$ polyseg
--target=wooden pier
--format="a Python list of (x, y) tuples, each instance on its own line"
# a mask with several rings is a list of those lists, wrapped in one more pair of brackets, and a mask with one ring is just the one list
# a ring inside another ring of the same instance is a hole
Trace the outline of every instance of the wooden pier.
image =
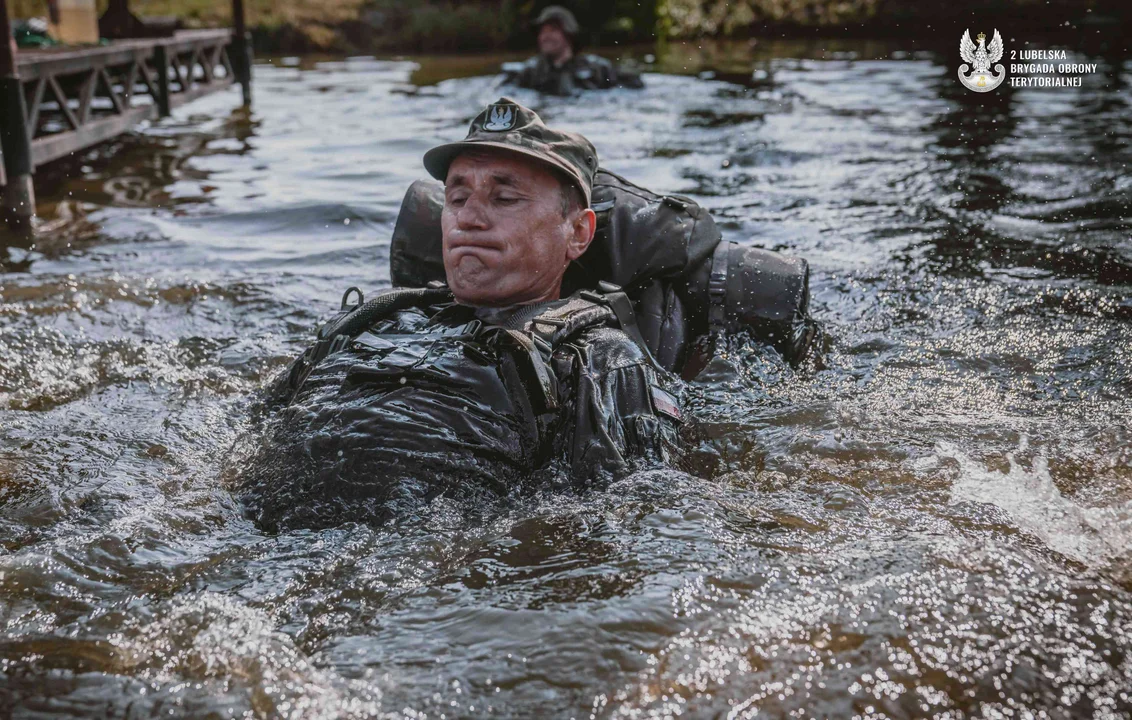
[(242, 86), (244, 105), (250, 105), (251, 53), (244, 22), (242, 0), (233, 0), (234, 29), (181, 30), (168, 37), (126, 39), (93, 46), (16, 50), (5, 0), (0, 0), (0, 133), (0, 211), (8, 225), (17, 229), (29, 227), (36, 211), (32, 178), (35, 168), (127, 132), (141, 121), (168, 116), (174, 108), (237, 82)]

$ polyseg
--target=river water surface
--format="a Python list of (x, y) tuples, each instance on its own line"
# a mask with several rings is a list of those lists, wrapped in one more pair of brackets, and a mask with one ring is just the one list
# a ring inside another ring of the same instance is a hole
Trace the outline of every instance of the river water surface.
[(372, 291), (388, 285), (388, 241), (401, 197), (429, 146), (460, 137), (479, 108), (501, 95), (494, 78), (456, 64), (358, 58), (258, 64), (252, 113), (234, 111), (235, 91), (197, 101), (170, 118), (39, 175), (44, 232), (34, 247), (0, 247), (0, 717), (382, 717), (1128, 717), (1132, 712), (1132, 134), (1132, 61), (1125, 55), (1079, 54), (1100, 67), (1080, 88), (965, 91), (949, 55), (898, 54), (863, 43), (836, 53), (814, 46), (735, 50), (713, 73), (673, 49), (640, 92), (616, 91), (565, 100), (514, 92), (552, 123), (587, 134), (607, 167), (653, 189), (693, 195), (714, 212), (728, 238), (805, 256), (812, 264), (813, 309), (832, 339), (824, 363), (791, 370), (761, 348), (733, 342), (692, 389), (704, 436), (695, 474), (655, 470), (591, 492), (534, 494), (479, 508), (442, 499), (398, 523), (264, 534), (245, 518), (221, 472), (249, 417), (250, 398), (304, 343), (350, 284)]

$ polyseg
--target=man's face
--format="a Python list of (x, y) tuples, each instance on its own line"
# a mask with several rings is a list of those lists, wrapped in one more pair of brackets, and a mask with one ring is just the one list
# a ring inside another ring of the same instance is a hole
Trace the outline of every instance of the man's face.
[(569, 262), (582, 255), (592, 239), (597, 219), (589, 208), (573, 208), (564, 215), (559, 177), (537, 162), (502, 150), (460, 154), (450, 165), (446, 180), (444, 209), (442, 213), (443, 257), (448, 284), (459, 303), (477, 306), (502, 306), (537, 302), (559, 298), (562, 277)]
[(567, 36), (556, 22), (547, 22), (540, 27), (538, 37), (538, 47), (540, 53), (552, 59), (556, 59), (570, 51), (570, 42)]

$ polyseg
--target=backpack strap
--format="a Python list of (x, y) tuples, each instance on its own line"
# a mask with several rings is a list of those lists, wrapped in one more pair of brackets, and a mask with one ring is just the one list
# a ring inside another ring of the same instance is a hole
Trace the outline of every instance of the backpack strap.
[(726, 294), (728, 283), (731, 250), (738, 244), (733, 242), (722, 241), (716, 246), (712, 257), (708, 288), (709, 300), (709, 327), (714, 332), (723, 332), (726, 328)]
[(559, 347), (587, 329), (602, 326), (619, 327), (639, 348), (652, 367), (661, 372), (665, 372), (656, 362), (637, 327), (631, 302), (618, 286), (602, 282), (597, 291), (581, 291), (562, 305), (547, 310), (530, 320), (524, 331), (508, 330), (506, 334), (527, 359), (527, 366), (534, 384), (541, 389), (542, 406), (546, 411), (558, 408), (556, 378), (547, 367), (550, 358)]
[(612, 324), (617, 320), (608, 307), (579, 296), (572, 297), (563, 305), (549, 309), (535, 317), (528, 323), (527, 330), (534, 336), (542, 340), (552, 351), (582, 331), (588, 328)]
[(557, 379), (549, 367), (550, 358), (559, 347), (588, 328), (615, 324), (616, 318), (608, 308), (575, 295), (562, 305), (548, 309), (528, 321), (523, 330), (505, 329), (502, 333), (518, 351), (529, 377), (528, 384), (533, 386), (533, 398), (544, 412), (558, 409), (558, 394)]
[(636, 344), (651, 366), (659, 372), (666, 372), (655, 359), (637, 325), (635, 314), (632, 304), (627, 295), (619, 286), (601, 280), (598, 285), (598, 291), (586, 290), (579, 292), (580, 297), (605, 306), (612, 312), (621, 330)]
[[(326, 357), (345, 348), (352, 339), (376, 323), (391, 316), (395, 312), (414, 307), (424, 307), (453, 300), (451, 291), (441, 283), (430, 283), (428, 288), (395, 288), (382, 293), (366, 303), (362, 293), (357, 287), (351, 287), (344, 293), (339, 312), (318, 329), (315, 343), (293, 362), (288, 371), (287, 384), (293, 394), (297, 392), (315, 367)], [(358, 301), (351, 306), (348, 301), (356, 292)]]

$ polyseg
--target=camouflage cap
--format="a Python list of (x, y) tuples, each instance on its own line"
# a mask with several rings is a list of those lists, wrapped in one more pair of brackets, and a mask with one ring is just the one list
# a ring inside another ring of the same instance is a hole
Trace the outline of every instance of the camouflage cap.
[(538, 27), (549, 22), (556, 22), (564, 32), (570, 35), (576, 35), (580, 29), (579, 25), (575, 17), (569, 9), (559, 5), (552, 5), (543, 9), (539, 15), (532, 24)]
[(581, 191), (587, 208), (590, 204), (593, 181), (598, 165), (597, 153), (592, 143), (580, 134), (552, 129), (545, 124), (537, 113), (504, 96), (483, 110), (472, 122), (465, 140), (435, 147), (425, 153), (423, 160), (426, 169), (432, 177), (445, 182), (451, 162), (461, 153), (471, 150), (493, 148), (526, 156), (548, 166)]

